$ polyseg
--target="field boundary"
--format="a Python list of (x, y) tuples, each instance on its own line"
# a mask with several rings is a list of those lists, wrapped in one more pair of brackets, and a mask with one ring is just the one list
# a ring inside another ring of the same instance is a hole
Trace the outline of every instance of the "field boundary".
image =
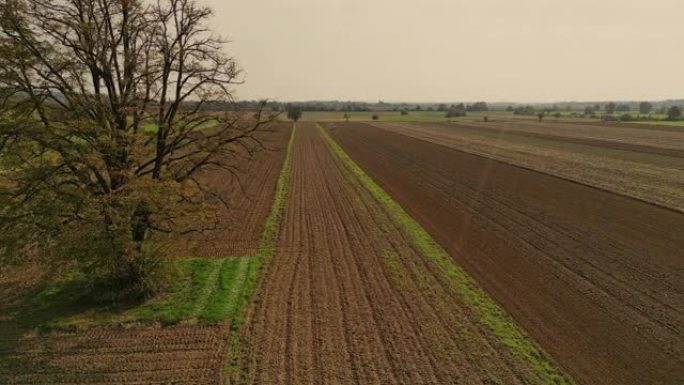
[(336, 143), (323, 126), (317, 124), (319, 132), (331, 150), (358, 181), (385, 209), (391, 218), (407, 236), (407, 238), (416, 249), (430, 259), (449, 284), (451, 290), (455, 292), (464, 303), (472, 309), (479, 318), (479, 322), (490, 330), (513, 355), (521, 359), (529, 365), (531, 371), (541, 383), (552, 384), (573, 384), (573, 382), (545, 352), (534, 343), (531, 339), (494, 300), (490, 298), (468, 274), (454, 262), (452, 258), (415, 220), (360, 168), (348, 154)]

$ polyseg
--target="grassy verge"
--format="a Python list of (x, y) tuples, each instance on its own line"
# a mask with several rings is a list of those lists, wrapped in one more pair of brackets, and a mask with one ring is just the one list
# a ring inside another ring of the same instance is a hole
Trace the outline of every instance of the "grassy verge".
[(20, 315), (17, 321), (24, 327), (45, 330), (64, 330), (127, 322), (160, 322), (164, 324), (173, 324), (183, 321), (198, 321), (204, 323), (214, 324), (229, 320), (232, 330), (238, 330), (242, 322), (243, 310), (250, 298), (263, 263), (274, 254), (280, 223), (285, 206), (289, 182), (291, 150), (293, 146), (295, 134), (294, 128), (288, 144), (287, 153), (276, 186), (274, 200), (258, 243), (257, 251), (254, 255), (241, 257), (177, 259), (169, 274), (166, 292), (162, 295), (148, 300), (133, 300), (125, 303), (103, 304), (98, 289), (93, 290), (93, 280), (81, 274), (73, 274), (47, 284), (31, 301), (27, 310)]
[(332, 138), (326, 130), (319, 125), (319, 130), (322, 136), (333, 152), (343, 163), (365, 189), (386, 209), (390, 216), (402, 229), (416, 249), (431, 260), (451, 285), (451, 289), (458, 294), (465, 304), (475, 311), (481, 323), (492, 331), (497, 338), (516, 356), (528, 363), (532, 371), (542, 384), (571, 384), (572, 382), (528, 336), (522, 329), (518, 327), (502, 308), (497, 305), (477, 284), (469, 275), (456, 264), (448, 253), (440, 246), (432, 238), (416, 221), (360, 168)]

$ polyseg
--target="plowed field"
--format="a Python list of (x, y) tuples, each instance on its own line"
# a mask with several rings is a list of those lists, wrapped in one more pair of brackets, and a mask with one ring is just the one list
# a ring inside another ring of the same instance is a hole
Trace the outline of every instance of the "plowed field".
[(333, 136), (351, 157), (418, 221), (576, 380), (586, 384), (684, 384), (684, 303), (684, 214), (542, 173), (410, 137), (369, 125), (336, 123), (330, 125)]
[[(239, 147), (235, 149), (239, 155), (228, 160), (232, 173), (222, 169), (207, 170), (200, 177), (209, 181), (209, 188), (220, 196), (226, 205), (219, 204), (217, 208), (220, 220), (218, 229), (181, 238), (176, 251), (178, 256), (211, 257), (242, 256), (253, 255), (256, 251), (258, 240), (262, 233), (264, 222), (273, 202), (274, 186), (282, 165), (291, 131), (291, 123), (279, 123), (269, 127), (267, 131), (259, 133), (256, 137), (257, 142), (249, 142), (246, 147)], [(246, 151), (254, 152), (251, 156)]]
[(0, 368), (0, 384), (48, 384), (52, 385), (73, 384), (219, 384), (221, 369), (224, 363), (228, 345), (224, 328), (217, 326), (178, 326), (162, 328), (149, 326), (126, 329), (117, 327), (96, 329), (74, 333), (54, 333), (48, 336), (23, 337), (18, 346), (8, 350), (12, 341), (4, 340), (2, 344), (3, 368)]
[(557, 176), (684, 212), (684, 131), (674, 132), (673, 128), (663, 129), (632, 127), (618, 127), (607, 125), (587, 125), (551, 122), (541, 124), (535, 123), (515, 123), (492, 122), (488, 123), (373, 123), (373, 125), (423, 140), (451, 147), (463, 151)]
[(417, 251), (380, 203), (363, 187), (325, 143), (313, 124), (299, 124), (293, 151), (290, 191), (277, 252), (269, 266), (260, 289), (246, 319), (248, 323), (241, 341), (243, 352), (232, 382), (254, 384), (448, 384), (509, 384), (544, 383), (527, 361), (515, 355), (479, 321), (477, 316), (451, 288), (450, 284), (429, 258)]

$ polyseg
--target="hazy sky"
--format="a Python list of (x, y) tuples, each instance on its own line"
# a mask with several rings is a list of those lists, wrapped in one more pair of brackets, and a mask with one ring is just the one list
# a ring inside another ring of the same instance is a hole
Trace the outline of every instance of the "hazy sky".
[(210, 4), (217, 13), (211, 24), (222, 35), (234, 41), (228, 48), (246, 71), (246, 83), (238, 88), (238, 98), (267, 98), (281, 100), (335, 99), (377, 101), (545, 101), (684, 98), (684, 0), (250, 0), (200, 0)]

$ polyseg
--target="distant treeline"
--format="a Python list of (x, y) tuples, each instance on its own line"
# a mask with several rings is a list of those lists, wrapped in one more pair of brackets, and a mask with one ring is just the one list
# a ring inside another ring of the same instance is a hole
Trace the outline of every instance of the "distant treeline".
[[(331, 101), (317, 101), (287, 102), (269, 101), (265, 103), (270, 110), (283, 111), (288, 104), (296, 105), (304, 111), (341, 111), (356, 112), (379, 111), (439, 111), (443, 112), (460, 110), (469, 111), (510, 111), (520, 114), (528, 114), (532, 115), (542, 112), (546, 113), (560, 111), (579, 111), (584, 112), (588, 107), (595, 112), (602, 111), (609, 114), (617, 112), (661, 113), (666, 114), (669, 108), (684, 105), (684, 99), (677, 100), (649, 101), (585, 102), (535, 103), (498, 103), (476, 102), (468, 103), (464, 102), (452, 103), (390, 103), (381, 101), (375, 102)], [(253, 100), (227, 103), (217, 103), (207, 106), (207, 109), (225, 110), (230, 109), (255, 109), (264, 102)]]

